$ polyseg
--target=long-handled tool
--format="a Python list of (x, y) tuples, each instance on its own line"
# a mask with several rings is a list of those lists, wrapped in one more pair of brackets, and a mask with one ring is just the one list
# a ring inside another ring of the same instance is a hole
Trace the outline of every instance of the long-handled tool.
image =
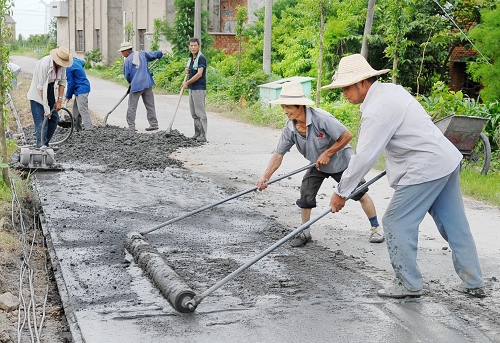
[[(253, 187), (235, 194), (229, 197), (212, 204), (210, 204), (185, 214), (169, 220), (152, 228), (140, 231), (141, 236), (147, 234), (163, 227), (193, 215), (221, 204), (258, 189), (258, 186)], [(308, 165), (300, 168), (289, 173), (276, 178), (271, 180), (267, 182), (268, 185), (276, 182), (303, 171), (313, 167), (316, 164), (312, 163)]]
[[(178, 101), (173, 116), (169, 125), (169, 126), (166, 131), (166, 135), (170, 135), (171, 133), (172, 126), (177, 112), (181, 101), (184, 90), (184, 89), (181, 84), (181, 87)], [(188, 75), (189, 74), (185, 74), (184, 80), (183, 81), (183, 85), (185, 81), (186, 82)]]
[[(281, 239), (271, 246), (237, 269), (217, 283), (201, 294), (195, 295), (193, 299), (181, 302), (184, 306), (178, 311), (183, 312), (193, 312), (203, 299), (225, 284), (239, 275), (245, 270), (267, 255), (304, 230), (310, 227), (314, 223), (331, 212), (332, 208), (330, 207), (317, 216), (302, 225), (286, 236)], [(350, 199), (365, 189), (386, 174), (386, 171), (384, 171), (364, 184), (355, 189), (346, 199), (346, 200)]]
[[(190, 216), (223, 203), (240, 196), (256, 190), (259, 187), (254, 187), (247, 190), (240, 192), (218, 202), (203, 207), (170, 220), (150, 229), (144, 230), (140, 233), (136, 232), (129, 233), (125, 240), (125, 247), (134, 258), (136, 262), (146, 273), (153, 281), (159, 290), (175, 309), (180, 312), (191, 312), (195, 310), (187, 306), (187, 302), (194, 298), (195, 294), (189, 287), (165, 261), (162, 257), (160, 253), (144, 240), (143, 235)], [(305, 170), (313, 167), (316, 164), (312, 163), (306, 166), (267, 182), (268, 185)]]
[(107, 120), (109, 116), (121, 103), (129, 94), (130, 92), (130, 85), (127, 89), (126, 93), (123, 96), (113, 108), (108, 112), (104, 118), (102, 126), (106, 126), (107, 124)]
[[(107, 125), (107, 121), (109, 116), (121, 103), (129, 94), (131, 89), (129, 84), (129, 86), (126, 92), (123, 96), (118, 102), (106, 115), (103, 120), (103, 122), (102, 126), (104, 127)], [(162, 58), (157, 58), (149, 67), (149, 69), (152, 69), (161, 59)]]

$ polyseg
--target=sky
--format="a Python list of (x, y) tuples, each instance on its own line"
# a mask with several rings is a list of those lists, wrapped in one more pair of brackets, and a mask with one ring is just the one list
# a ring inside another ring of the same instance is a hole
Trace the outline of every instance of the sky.
[[(24, 38), (28, 38), (30, 35), (41, 34), (45, 33), (46, 6), (39, 0), (11, 0), (14, 5), (13, 8), (13, 18), (16, 23), (16, 39), (21, 33)], [(43, 0), (46, 4), (50, 4), (51, 0)]]

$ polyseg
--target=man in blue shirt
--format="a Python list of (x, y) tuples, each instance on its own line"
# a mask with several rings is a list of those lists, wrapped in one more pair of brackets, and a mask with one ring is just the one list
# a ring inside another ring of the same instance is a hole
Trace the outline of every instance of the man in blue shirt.
[(158, 130), (158, 122), (155, 109), (154, 96), (152, 88), (155, 84), (151, 72), (148, 67), (148, 62), (161, 58), (167, 51), (144, 52), (146, 51), (133, 51), (132, 45), (127, 42), (123, 42), (119, 50), (125, 58), (124, 65), (124, 74), (125, 78), (130, 85), (130, 90), (126, 120), (130, 129), (135, 130), (135, 121), (138, 101), (141, 96), (147, 111), (147, 119), (150, 125), (145, 131)]
[(84, 69), (85, 62), (83, 60), (73, 57), (73, 63), (70, 67), (66, 68), (67, 85), (66, 98), (69, 102), (75, 94), (75, 100), (73, 104), (73, 116), (76, 122), (75, 127), (76, 131), (82, 131), (82, 122), (83, 120), (83, 125), (86, 131), (90, 131), (94, 129), (88, 107), (88, 98), (90, 90), (90, 83), (86, 76)]
[(207, 117), (205, 109), (206, 89), (206, 74), (207, 62), (205, 56), (200, 52), (201, 46), (198, 38), (190, 38), (189, 43), (190, 56), (187, 62), (185, 72), (189, 75), (189, 79), (182, 84), (183, 89), (189, 88), (189, 101), (190, 111), (194, 122), (195, 134), (192, 138), (200, 142), (206, 142), (207, 132)]

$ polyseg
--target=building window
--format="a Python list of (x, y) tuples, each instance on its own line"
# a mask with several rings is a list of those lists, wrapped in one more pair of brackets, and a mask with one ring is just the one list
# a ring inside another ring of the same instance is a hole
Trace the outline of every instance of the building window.
[(82, 30), (77, 30), (77, 51), (83, 52), (84, 50), (84, 31)]
[(144, 29), (140, 29), (138, 30), (139, 36), (139, 50), (145, 51), (145, 36), (146, 30)]
[(100, 31), (99, 29), (95, 29), (95, 48), (99, 48), (97, 49), (101, 50), (101, 40)]

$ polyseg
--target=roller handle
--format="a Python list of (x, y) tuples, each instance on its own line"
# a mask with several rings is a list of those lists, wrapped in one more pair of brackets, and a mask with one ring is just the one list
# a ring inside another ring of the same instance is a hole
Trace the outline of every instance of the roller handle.
[[(245, 270), (270, 253), (301, 232), (309, 227), (314, 223), (331, 212), (333, 208), (329, 207), (317, 216), (302, 225), (284, 237), (268, 248), (257, 255), (251, 260), (244, 264), (220, 281), (201, 294), (196, 296), (185, 305), (193, 311), (202, 300), (226, 283), (239, 275)], [(345, 200), (349, 200), (364, 190), (369, 186), (381, 178), (387, 173), (384, 171), (364, 184), (356, 188)]]

